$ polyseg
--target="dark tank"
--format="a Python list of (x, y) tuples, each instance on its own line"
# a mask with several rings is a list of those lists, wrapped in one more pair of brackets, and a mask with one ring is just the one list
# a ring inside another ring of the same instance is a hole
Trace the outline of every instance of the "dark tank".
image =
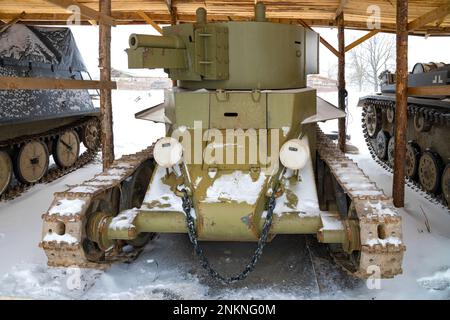
[[(450, 94), (445, 95), (427, 96), (409, 96), (408, 101), (408, 116), (405, 172), (407, 179), (411, 186), (418, 188), (427, 193), (430, 200), (439, 202), (450, 207)], [(396, 99), (396, 75), (386, 71), (380, 75), (381, 85), (381, 94), (365, 97), (360, 99), (359, 105), (363, 107), (363, 129), (367, 143), (373, 157), (386, 168), (392, 169), (394, 161), (394, 135)], [(450, 64), (440, 63), (417, 63), (408, 77), (408, 87), (431, 86), (441, 86), (450, 84)]]
[[(92, 158), (99, 145), (99, 108), (94, 107), (89, 90), (0, 90), (0, 197), (4, 198), (18, 193), (23, 187), (44, 181), (48, 181), (85, 163)], [(0, 33), (0, 77), (39, 77), (65, 79), (86, 80), (90, 78), (71, 31), (67, 28), (35, 27), (17, 24)], [(81, 142), (86, 146), (86, 151), (81, 152)], [(50, 165), (51, 154), (56, 166)]]

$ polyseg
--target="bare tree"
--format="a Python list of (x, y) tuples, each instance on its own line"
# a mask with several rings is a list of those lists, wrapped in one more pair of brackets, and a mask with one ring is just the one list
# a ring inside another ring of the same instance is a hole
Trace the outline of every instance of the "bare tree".
[(360, 52), (359, 56), (366, 70), (365, 80), (373, 86), (375, 92), (377, 92), (379, 88), (379, 81), (378, 76), (383, 71), (392, 68), (395, 64), (395, 39), (393, 35), (382, 34), (378, 34), (360, 45)]
[(363, 60), (361, 47), (357, 47), (350, 51), (349, 57), (350, 55), (349, 63), (347, 66), (348, 70), (347, 74), (349, 75), (349, 82), (353, 85), (358, 86), (360, 93), (364, 86), (364, 81), (368, 76), (367, 69), (365, 65), (365, 61)]

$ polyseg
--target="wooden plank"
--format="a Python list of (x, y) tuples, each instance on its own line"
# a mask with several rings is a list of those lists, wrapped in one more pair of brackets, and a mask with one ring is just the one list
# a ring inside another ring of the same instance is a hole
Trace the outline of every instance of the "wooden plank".
[(396, 82), (396, 100), (395, 123), (395, 139), (394, 162), (393, 193), (393, 202), (396, 207), (404, 207), (405, 193), (405, 172), (406, 150), (407, 113), (408, 97), (408, 0), (397, 1), (397, 59)]
[(371, 38), (380, 32), (380, 30), (373, 30), (368, 33), (355, 41), (347, 46), (345, 48), (345, 52), (347, 52), (351, 50), (362, 43)]
[(19, 15), (15, 17), (10, 21), (8, 22), (4, 25), (0, 26), (0, 33), (4, 32), (5, 31), (11, 26), (20, 21), (26, 14), (24, 10), (23, 12), (19, 14)]
[(73, 0), (45, 0), (45, 1), (53, 4), (59, 7), (66, 9), (71, 6), (76, 6), (80, 8), (80, 14), (92, 20), (98, 21), (102, 21), (105, 24), (112, 26), (116, 26), (117, 24), (115, 20), (111, 16), (111, 14), (107, 15), (101, 13)]
[(411, 96), (450, 96), (450, 85), (442, 85), (438, 86), (432, 86), (412, 87), (408, 88), (408, 95)]
[(421, 16), (408, 24), (408, 30), (411, 31), (421, 28), (430, 23), (445, 17), (450, 14), (450, 3), (448, 3), (444, 5)]
[[(323, 38), (320, 36), (319, 35), (319, 39), (322, 44), (336, 56), (339, 57), (340, 55), (340, 53), (329, 43)], [(300, 19), (298, 19), (298, 23), (302, 25), (304, 27), (310, 30), (313, 30), (304, 20)]]
[(0, 90), (15, 90), (13, 89), (36, 90), (40, 89), (43, 90), (50, 89), (55, 90), (80, 89), (117, 89), (116, 83), (111, 81), (78, 80), (63, 79), (59, 79), (39, 77), (32, 78), (16, 77), (0, 77)]
[[(336, 21), (338, 28), (338, 42), (339, 46), (338, 67), (338, 107), (345, 112), (346, 110), (346, 94), (345, 71), (345, 35), (344, 18), (344, 14), (341, 12)], [(338, 119), (338, 130), (339, 134), (338, 139), (338, 144), (341, 151), (345, 153), (346, 149), (346, 117)]]
[(142, 11), (137, 11), (138, 15), (141, 17), (149, 24), (159, 33), (160, 33), (162, 36), (163, 32), (162, 28), (149, 17), (146, 13)]
[(349, 0), (340, 0), (339, 5), (335, 13), (334, 18), (335, 19), (337, 19), (340, 14), (344, 12), (345, 7), (348, 1)]

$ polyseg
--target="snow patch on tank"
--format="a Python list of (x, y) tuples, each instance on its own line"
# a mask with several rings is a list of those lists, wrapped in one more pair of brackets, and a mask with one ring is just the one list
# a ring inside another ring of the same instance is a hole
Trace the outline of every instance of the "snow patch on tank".
[(110, 226), (109, 224), (109, 229), (114, 230), (126, 230), (134, 227), (133, 222), (139, 212), (138, 208), (134, 208), (132, 209), (126, 210), (122, 212), (118, 215), (112, 219)]
[(82, 210), (86, 204), (86, 201), (81, 199), (60, 199), (62, 200), (58, 200), (56, 205), (51, 208), (48, 213), (49, 215), (53, 215), (68, 216), (77, 214), (82, 211)]
[(69, 234), (66, 234), (60, 235), (56, 233), (52, 232), (48, 233), (47, 233), (43, 239), (44, 242), (50, 242), (55, 241), (58, 243), (64, 242), (66, 243), (73, 244), (78, 243), (78, 240), (76, 238)]
[(217, 178), (207, 190), (205, 200), (201, 201), (208, 203), (224, 202), (229, 202), (233, 201), (239, 203), (245, 202), (251, 205), (255, 204), (261, 192), (266, 180), (265, 174), (261, 171), (257, 181), (253, 181), (249, 173), (245, 173), (241, 171), (235, 171), (230, 174), (224, 174)]
[(0, 56), (6, 58), (11, 58), (19, 60), (27, 60), (32, 62), (36, 62), (54, 64), (58, 63), (57, 57), (55, 55), (37, 36), (37, 35), (30, 31), (29, 27), (20, 24), (16, 24), (11, 26), (4, 32), (0, 34)]
[(165, 182), (164, 184), (164, 178), (166, 174), (166, 169), (158, 166), (154, 174), (151, 185), (144, 199), (144, 203), (143, 207), (146, 207), (151, 210), (164, 211), (171, 211), (184, 212), (182, 205), (182, 199), (175, 194)]

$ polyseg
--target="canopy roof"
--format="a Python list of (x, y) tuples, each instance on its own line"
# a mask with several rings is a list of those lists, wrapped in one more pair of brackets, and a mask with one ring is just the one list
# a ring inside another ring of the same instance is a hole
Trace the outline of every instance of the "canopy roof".
[[(353, 29), (367, 30), (371, 28), (367, 22), (379, 8), (381, 27), (382, 31), (395, 31), (396, 0), (287, 0), (281, 1), (265, 0), (268, 20), (286, 23), (298, 23), (299, 18), (311, 26), (318, 26), (325, 27), (334, 26), (336, 14), (343, 10), (345, 14), (345, 27)], [(250, 20), (253, 16), (254, 0), (247, 1), (215, 0), (112, 0), (112, 16), (115, 20), (115, 24), (143, 24), (148, 22), (137, 11), (142, 11), (156, 23), (171, 23), (171, 12), (175, 14), (178, 22), (191, 22), (195, 20), (195, 12), (198, 7), (205, 7), (208, 11), (209, 21)], [(25, 23), (42, 24), (64, 24), (70, 14), (65, 8), (76, 1), (72, 0), (0, 0), (0, 20), (9, 21), (24, 11), (26, 13), (21, 21)], [(411, 34), (444, 35), (450, 35), (450, 0), (409, 0), (409, 22), (425, 16), (427, 20), (422, 20), (419, 27), (411, 30)], [(99, 0), (78, 0), (77, 2), (98, 11)], [(93, 19), (83, 16), (82, 24), (95, 23)], [(422, 25), (424, 21), (428, 23)]]

